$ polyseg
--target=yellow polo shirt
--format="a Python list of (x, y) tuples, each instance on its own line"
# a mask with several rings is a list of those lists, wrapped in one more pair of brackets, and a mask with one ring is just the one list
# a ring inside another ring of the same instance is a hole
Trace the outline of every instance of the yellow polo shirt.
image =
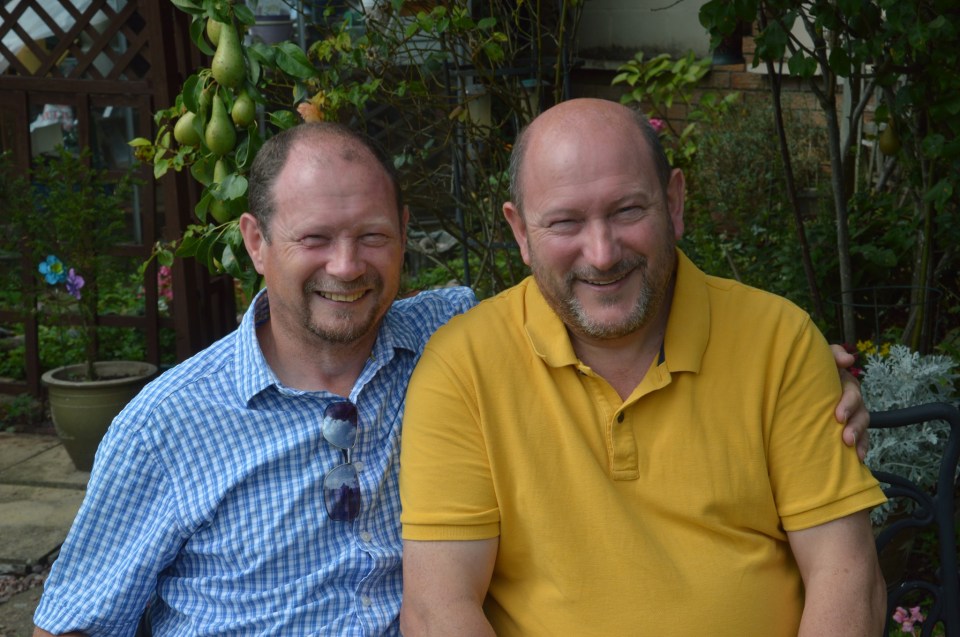
[(814, 526), (881, 503), (886, 498), (853, 450), (842, 445), (834, 411), (840, 393), (835, 364), (825, 340), (805, 312), (782, 298), (727, 280), (706, 276), (678, 251), (678, 277), (661, 357), (626, 401), (576, 357), (564, 327), (530, 279), (452, 320), (432, 337), (410, 383), (404, 416), (400, 474), (403, 538), (417, 540), (461, 540), (499, 537), (499, 550), (484, 610), (499, 636), (664, 634), (681, 635), (796, 635), (803, 604), (802, 582), (784, 532)]

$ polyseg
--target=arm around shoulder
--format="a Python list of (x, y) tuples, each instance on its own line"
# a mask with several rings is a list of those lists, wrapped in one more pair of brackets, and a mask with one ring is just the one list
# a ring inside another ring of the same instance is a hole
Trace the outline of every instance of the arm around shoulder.
[(798, 637), (831, 634), (871, 637), (882, 634), (886, 602), (885, 584), (879, 565), (868, 512), (864, 510), (808, 529), (788, 532), (789, 544), (798, 564), (805, 587), (805, 604)]
[(482, 540), (462, 541), (419, 541), (405, 540), (403, 544), (403, 599), (400, 618), (401, 632), (405, 637), (428, 636), (487, 637), (495, 634), (487, 621), (482, 608), (489, 584), (498, 548), (498, 538)]

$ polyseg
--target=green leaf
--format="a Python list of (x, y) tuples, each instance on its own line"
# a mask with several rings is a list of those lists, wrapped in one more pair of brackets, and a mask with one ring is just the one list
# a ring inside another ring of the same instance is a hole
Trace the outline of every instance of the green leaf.
[(805, 56), (801, 54), (795, 54), (788, 59), (788, 69), (792, 75), (805, 78), (811, 77), (815, 75), (817, 68), (817, 62), (814, 58)]
[(785, 54), (789, 37), (787, 32), (783, 28), (779, 22), (771, 21), (756, 39), (757, 45), (757, 54), (761, 56), (764, 60), (770, 59), (777, 60), (781, 59)]
[(222, 199), (238, 199), (244, 197), (247, 192), (248, 184), (247, 180), (244, 176), (236, 174), (231, 174), (226, 177), (221, 185), (221, 192), (223, 195)]
[(191, 14), (195, 14), (202, 13), (204, 10), (202, 6), (193, 0), (171, 0), (172, 4), (184, 12)]
[(190, 29), (190, 38), (202, 53), (208, 56), (212, 56), (215, 52), (208, 43), (205, 36), (205, 27), (206, 19), (202, 16), (198, 16), (191, 22)]
[(274, 125), (283, 130), (293, 127), (299, 123), (299, 117), (290, 111), (274, 111), (269, 114), (269, 121)]
[(828, 63), (831, 69), (840, 77), (850, 77), (852, 69), (850, 58), (845, 49), (838, 47), (834, 47), (830, 53)]
[(183, 237), (175, 252), (176, 256), (184, 258), (188, 258), (195, 257), (197, 253), (197, 249), (200, 243), (200, 241), (196, 235), (188, 232)]
[(159, 179), (167, 173), (169, 169), (169, 160), (165, 159), (159, 159), (155, 161), (153, 170), (154, 178)]
[(200, 113), (199, 101), (202, 90), (199, 74), (193, 74), (187, 78), (181, 90), (181, 94), (184, 105), (188, 110), (194, 113)]
[(232, 5), (233, 9), (235, 15), (240, 22), (247, 25), (254, 25), (256, 20), (254, 13), (247, 5), (242, 2), (238, 2)]
[(276, 46), (277, 53), (276, 62), (278, 67), (288, 74), (296, 78), (303, 79), (307, 79), (316, 76), (316, 70), (310, 63), (305, 52), (297, 45), (291, 42), (282, 42)]
[(488, 42), (483, 45), (483, 51), (488, 59), (495, 64), (501, 62), (505, 59), (505, 54), (503, 49), (497, 42)]

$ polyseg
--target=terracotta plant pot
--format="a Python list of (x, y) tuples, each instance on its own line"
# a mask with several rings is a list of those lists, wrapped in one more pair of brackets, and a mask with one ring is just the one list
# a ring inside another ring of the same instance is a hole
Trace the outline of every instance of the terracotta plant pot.
[(92, 470), (94, 455), (101, 440), (112, 420), (157, 372), (157, 367), (149, 363), (136, 361), (105, 361), (93, 363), (100, 380), (86, 381), (73, 379), (83, 373), (85, 365), (73, 365), (52, 369), (42, 375), (42, 383), (47, 387), (52, 419), (58, 435), (76, 468), (82, 471)]

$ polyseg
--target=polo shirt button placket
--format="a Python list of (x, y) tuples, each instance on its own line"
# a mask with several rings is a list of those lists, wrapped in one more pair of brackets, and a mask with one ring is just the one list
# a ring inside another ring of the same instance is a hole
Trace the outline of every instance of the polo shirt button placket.
[(621, 411), (617, 416), (617, 422), (619, 423), (623, 423), (625, 416), (624, 412)]

